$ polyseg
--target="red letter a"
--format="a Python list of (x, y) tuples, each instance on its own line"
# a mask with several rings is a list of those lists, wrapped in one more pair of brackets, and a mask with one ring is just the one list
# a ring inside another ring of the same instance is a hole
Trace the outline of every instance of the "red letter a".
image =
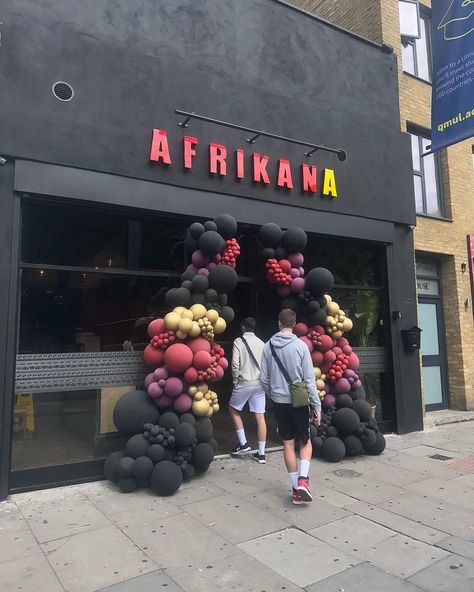
[(293, 189), (293, 184), (291, 170), (289, 161), (284, 159), (279, 159), (279, 164), (277, 186), (284, 187), (286, 186), (289, 189)]
[(165, 164), (171, 164), (171, 161), (166, 131), (157, 129), (154, 129), (153, 132), (151, 148), (150, 157), (150, 161), (158, 162), (161, 161)]
[(313, 165), (309, 166), (308, 164), (302, 164), (302, 188), (303, 192), (315, 193), (317, 189), (317, 167)]

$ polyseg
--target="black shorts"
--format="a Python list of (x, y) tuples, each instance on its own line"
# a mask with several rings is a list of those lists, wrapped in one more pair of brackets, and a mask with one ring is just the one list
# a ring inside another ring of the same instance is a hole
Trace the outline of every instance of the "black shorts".
[(299, 440), (305, 445), (310, 437), (310, 422), (311, 416), (310, 411), (310, 407), (301, 407), (295, 408), (290, 404), (279, 403), (273, 402), (275, 419), (277, 424), (278, 432), (280, 436), (283, 440)]

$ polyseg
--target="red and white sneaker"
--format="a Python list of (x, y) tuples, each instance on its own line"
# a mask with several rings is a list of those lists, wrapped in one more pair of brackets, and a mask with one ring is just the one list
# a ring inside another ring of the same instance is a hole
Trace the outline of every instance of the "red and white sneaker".
[(292, 492), (292, 503), (296, 505), (300, 505), (304, 503), (300, 495), (296, 489), (293, 489)]
[(298, 480), (297, 492), (303, 502), (311, 502), (313, 499), (309, 487), (309, 478), (300, 476)]

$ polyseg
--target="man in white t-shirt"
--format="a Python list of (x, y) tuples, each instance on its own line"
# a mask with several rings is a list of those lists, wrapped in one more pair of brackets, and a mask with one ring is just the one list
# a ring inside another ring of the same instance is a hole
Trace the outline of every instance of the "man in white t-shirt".
[(236, 431), (239, 443), (231, 452), (232, 455), (241, 455), (251, 450), (246, 438), (241, 412), (248, 401), (250, 411), (254, 413), (257, 421), (258, 450), (252, 457), (261, 464), (265, 464), (265, 448), (267, 431), (265, 419), (265, 393), (260, 382), (260, 364), (264, 346), (264, 342), (255, 335), (256, 322), (254, 318), (248, 317), (243, 320), (241, 324), (242, 337), (236, 339), (233, 344), (232, 363), (232, 372), (234, 388), (229, 403), (229, 413)]

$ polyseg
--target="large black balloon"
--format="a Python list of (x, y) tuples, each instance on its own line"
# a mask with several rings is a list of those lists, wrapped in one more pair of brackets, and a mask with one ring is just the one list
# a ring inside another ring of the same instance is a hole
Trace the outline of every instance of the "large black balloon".
[(331, 291), (334, 285), (334, 278), (331, 272), (325, 268), (319, 267), (313, 269), (306, 275), (305, 288), (311, 292), (315, 297), (319, 297)]
[(353, 406), (353, 401), (349, 394), (341, 394), (336, 397), (336, 406), (338, 409), (343, 408), (352, 408)]
[(181, 415), (179, 419), (180, 423), (189, 423), (194, 426), (195, 426), (196, 422), (195, 416), (191, 413), (183, 413), (185, 414)]
[(134, 462), (132, 467), (132, 471), (133, 477), (138, 480), (139, 479), (147, 479), (151, 474), (154, 466), (152, 460), (146, 456), (139, 456)]
[(299, 304), (297, 298), (295, 297), (290, 296), (290, 297), (285, 298), (281, 301), (280, 308), (283, 309), (288, 308), (296, 312), (298, 310)]
[(281, 241), (284, 248), (290, 253), (294, 253), (302, 251), (305, 247), (307, 243), (307, 236), (305, 232), (301, 228), (295, 227), (297, 228), (290, 228), (284, 232)]
[(322, 308), (321, 308), (315, 312), (310, 313), (310, 322), (312, 326), (318, 325), (323, 327), (326, 323), (327, 319), (327, 315), (326, 311)]
[(345, 445), (339, 438), (335, 437), (328, 437), (324, 442), (321, 451), (322, 451), (322, 455), (326, 461), (331, 462), (338, 462), (343, 459), (346, 453)]
[(214, 220), (218, 231), (224, 239), (229, 239), (235, 236), (237, 231), (237, 223), (234, 217), (228, 214), (219, 214)]
[(344, 443), (346, 451), (349, 456), (356, 456), (362, 452), (362, 444), (360, 440), (357, 436), (353, 435), (349, 435), (344, 439)]
[(237, 273), (232, 267), (225, 265), (218, 265), (210, 271), (208, 278), (210, 287), (219, 293), (230, 292), (236, 287), (238, 280)]
[(180, 288), (176, 288), (174, 293), (174, 297), (177, 306), (186, 306), (190, 303), (191, 299), (191, 293), (188, 289), (181, 287)]
[(151, 460), (155, 464), (165, 459), (165, 448), (159, 444), (154, 444), (152, 445), (151, 445), (148, 451), (148, 456)]
[(261, 243), (266, 247), (270, 247), (275, 248), (279, 246), (283, 233), (282, 229), (276, 224), (270, 222), (265, 224), (260, 228), (258, 236)]
[(204, 223), (204, 227), (206, 231), (217, 231), (217, 226), (215, 222), (210, 220), (209, 220)]
[(118, 451), (111, 454), (106, 460), (104, 464), (104, 473), (106, 478), (112, 482), (116, 483), (120, 480), (119, 463), (124, 455), (122, 451)]
[(361, 440), (364, 448), (367, 447), (372, 447), (376, 442), (377, 437), (377, 433), (373, 430), (372, 429), (364, 428), (363, 432), (360, 437)]
[(369, 445), (364, 444), (364, 449), (367, 454), (372, 455), (378, 455), (382, 453), (385, 449), (386, 445), (386, 441), (383, 435), (379, 431), (376, 435), (376, 440), (374, 444), (369, 446)]
[(195, 477), (196, 473), (196, 471), (193, 465), (189, 463), (186, 463), (188, 464), (184, 467), (182, 469), (183, 481), (188, 481)]
[(232, 322), (234, 320), (235, 316), (234, 309), (229, 306), (223, 306), (221, 310), (220, 315), (226, 322), (228, 324)]
[(196, 430), (194, 426), (190, 423), (183, 422), (179, 424), (176, 428), (175, 437), (178, 445), (183, 447), (187, 446), (192, 445), (196, 436)]
[(346, 436), (353, 434), (360, 425), (360, 420), (358, 415), (353, 409), (347, 408), (338, 409), (334, 414), (332, 422), (340, 434)]
[(122, 493), (130, 493), (136, 490), (137, 486), (135, 479), (131, 477), (123, 477), (118, 481), (118, 485)]
[(132, 470), (133, 464), (135, 460), (131, 457), (124, 456), (123, 458), (119, 460), (118, 469), (120, 477), (124, 477), (127, 478), (132, 477)]
[(197, 473), (205, 472), (212, 461), (214, 457), (214, 451), (212, 446), (208, 443), (201, 442), (197, 445), (193, 452), (193, 459), (192, 461)]
[(150, 445), (148, 441), (144, 436), (142, 432), (133, 436), (127, 441), (124, 452), (125, 456), (129, 456), (135, 459), (141, 456), (146, 456)]
[(318, 436), (316, 436), (311, 440), (312, 442), (312, 453), (314, 457), (318, 457), (322, 456), (322, 452), (323, 442), (322, 438)]
[(171, 428), (176, 429), (179, 424), (179, 418), (177, 414), (171, 411), (167, 411), (161, 416), (159, 420), (159, 425), (169, 430)]
[(362, 422), (363, 421), (369, 421), (372, 417), (371, 412), (371, 408), (370, 404), (366, 401), (362, 399), (356, 399), (353, 403), (353, 408), (358, 414)]
[(217, 254), (221, 252), (225, 248), (226, 244), (224, 240), (220, 234), (214, 230), (208, 230), (202, 234), (199, 239), (199, 247), (202, 252), (208, 256), (212, 256)]
[(196, 419), (196, 434), (199, 443), (204, 442), (206, 443), (210, 441), (213, 436), (213, 428), (211, 420), (207, 417), (201, 417)]
[(365, 391), (362, 386), (359, 388), (350, 390), (349, 394), (354, 401), (359, 400), (365, 400)]
[(145, 423), (157, 424), (160, 416), (157, 406), (146, 392), (141, 391), (133, 391), (122, 396), (116, 404), (113, 413), (113, 420), (118, 430), (126, 435), (132, 435), (140, 433)]
[(195, 239), (199, 239), (199, 238), (205, 231), (204, 225), (198, 222), (194, 222), (196, 223), (191, 224), (189, 228), (190, 233), (193, 238)]
[(198, 274), (194, 276), (191, 282), (191, 291), (199, 293), (205, 293), (209, 286), (209, 281), (206, 275)]
[(170, 460), (165, 460), (156, 464), (151, 475), (151, 489), (157, 494), (163, 496), (169, 496), (174, 494), (178, 490), (181, 485), (183, 480), (182, 471), (175, 463)]

